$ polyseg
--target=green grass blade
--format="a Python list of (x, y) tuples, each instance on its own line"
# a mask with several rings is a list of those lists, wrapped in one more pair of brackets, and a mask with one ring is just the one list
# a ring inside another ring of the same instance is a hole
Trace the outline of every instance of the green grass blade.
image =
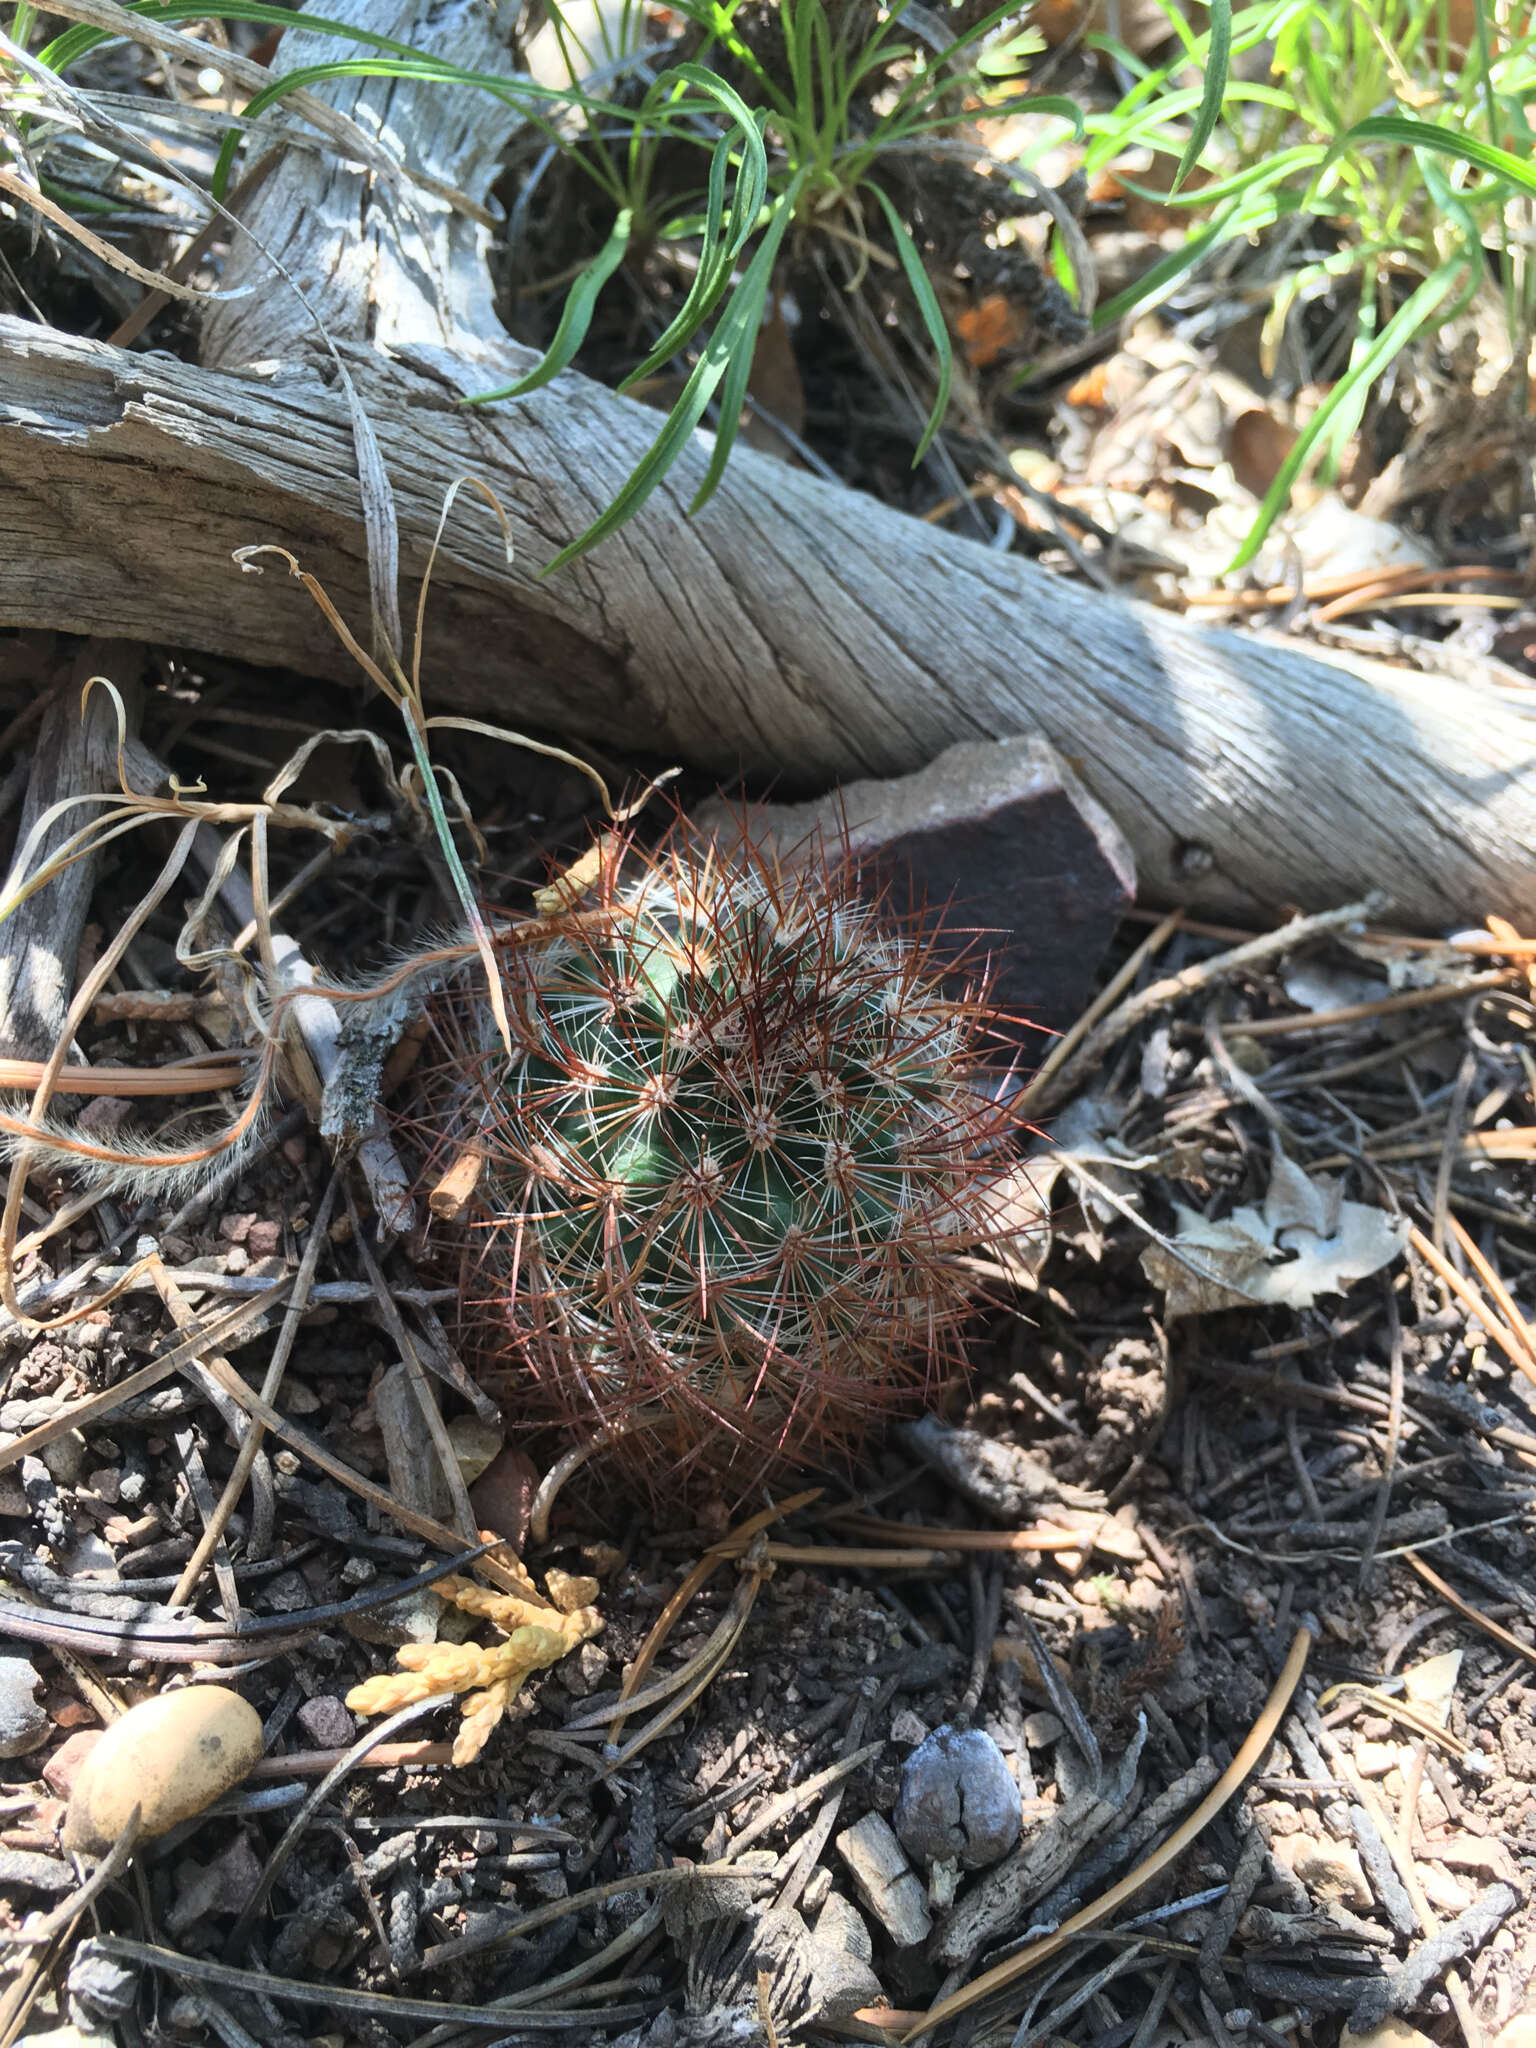
[(1536, 167), (1509, 152), (1469, 134), (1405, 116), (1373, 116), (1355, 124), (1336, 139), (1328, 151), (1327, 164), (1331, 164), (1369, 140), (1392, 142), (1417, 150), (1423, 149), (1477, 166), (1513, 184), (1525, 193), (1536, 194)]
[(728, 363), (721, 386), (720, 414), (715, 443), (704, 478), (689, 508), (690, 518), (706, 504), (718, 486), (734, 446), (762, 323), (762, 317), (780, 244), (793, 213), (793, 204), (781, 202), (725, 316), (722, 343)]
[[(525, 103), (556, 102), (563, 107), (583, 107), (595, 111), (602, 104), (588, 101), (573, 91), (539, 86), (535, 81), (475, 72), (413, 53), (408, 59), (389, 57), (339, 60), (295, 68), (253, 94), (241, 116), (248, 123), (295, 91), (345, 76), (391, 77), (476, 87), (528, 110)], [(231, 131), (222, 142), (212, 183), (213, 196), (222, 202), (239, 137), (238, 131)]]
[(1269, 189), (1285, 175), (1289, 166), (1271, 167), (1272, 174), (1266, 181), (1248, 187), (1219, 210), (1206, 227), (1166, 255), (1123, 291), (1096, 307), (1091, 317), (1096, 332), (1113, 324), (1137, 307), (1154, 304), (1197, 266), (1207, 253), (1221, 242), (1257, 231), (1281, 217), (1299, 210), (1299, 194), (1271, 194)]
[(713, 150), (698, 266), (685, 300), (648, 355), (625, 377), (618, 389), (626, 390), (649, 377), (693, 337), (715, 307), (728, 285), (733, 261), (728, 238), (722, 247), (725, 182), (731, 154), (730, 138), (722, 137)]
[[(624, 392), (651, 375), (691, 340), (719, 303), (728, 288), (736, 260), (755, 229), (767, 194), (768, 166), (760, 129), (738, 96), (720, 81), (713, 81), (721, 89), (715, 96), (736, 125), (743, 151), (728, 218), (723, 221), (725, 181), (735, 145), (730, 134), (721, 137), (713, 152), (699, 269), (681, 308), (645, 359), (624, 380), (619, 389)], [(678, 67), (678, 73), (692, 71), (696, 67)]]
[(632, 213), (627, 208), (620, 213), (606, 245), (571, 285), (549, 348), (534, 369), (515, 382), (492, 391), (470, 395), (458, 401), (466, 405), (478, 405), (521, 396), (548, 383), (570, 365), (586, 337), (601, 289), (622, 261), (628, 246), (632, 224)]
[(934, 290), (917, 249), (888, 195), (878, 185), (867, 188), (873, 191), (883, 211), (905, 275), (937, 357), (939, 368), (935, 401), (912, 461), (914, 469), (923, 461), (947, 412), (952, 380), (953, 357), (950, 336)]
[[(333, 35), (388, 54), (409, 58), (418, 55), (410, 46), (362, 27), (256, 0), (223, 0), (211, 6), (196, 4), (196, 0), (125, 0), (129, 12), (152, 21), (173, 24), (180, 21), (213, 19), (236, 20), (282, 28), (286, 31)], [(39, 60), (59, 72), (88, 52), (113, 39), (110, 32), (81, 24), (66, 30), (38, 52)]]
[(1206, 59), (1203, 94), (1189, 140), (1174, 177), (1170, 192), (1175, 192), (1198, 164), (1221, 115), (1227, 90), (1232, 38), (1231, 0), (1209, 0), (1210, 12), (1209, 48)]
[(736, 412), (722, 419), (722, 430), (703, 482), (689, 510), (697, 511), (716, 487), (731, 450), (768, 282), (802, 182), (798, 178), (777, 202), (767, 230), (736, 293), (703, 348), (683, 390), (658, 435), (612, 501), (587, 530), (558, 553), (540, 574), (551, 575), (607, 538), (637, 512), (679, 458), (729, 367), (745, 354), (748, 369), (738, 375)]
[(1430, 320), (1469, 265), (1466, 255), (1457, 254), (1423, 281), (1391, 318), (1372, 344), (1336, 383), (1298, 439), (1279, 470), (1242, 545), (1222, 573), (1230, 575), (1249, 564), (1289, 500), (1291, 489), (1314, 448), (1327, 433), (1335, 414), (1354, 403), (1362, 386), (1375, 380), (1400, 351)]

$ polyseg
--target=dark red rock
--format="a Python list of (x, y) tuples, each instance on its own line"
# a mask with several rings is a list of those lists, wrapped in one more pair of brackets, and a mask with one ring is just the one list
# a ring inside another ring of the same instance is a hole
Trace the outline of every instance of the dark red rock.
[(502, 1450), (469, 1489), (469, 1500), (478, 1526), (507, 1539), (519, 1554), (524, 1544), (539, 1483), (538, 1470), (525, 1452), (509, 1447)]
[(1123, 834), (1046, 741), (1030, 737), (953, 745), (920, 772), (891, 780), (854, 782), (815, 802), (795, 806), (706, 804), (698, 823), (724, 841), (741, 830), (766, 831), (788, 862), (820, 845), (847, 845), (872, 893), (883, 888), (898, 914), (913, 914), (960, 970), (992, 962), (994, 1004), (1021, 1026), (998, 1062), (1015, 1056), (1026, 1071), (1045, 1057), (1050, 1035), (1068, 1027), (1084, 1009), (1117, 922), (1135, 896), (1135, 865)]
[(76, 1777), (104, 1732), (100, 1729), (84, 1729), (70, 1735), (49, 1758), (43, 1767), (42, 1776), (51, 1791), (65, 1801), (70, 1797)]

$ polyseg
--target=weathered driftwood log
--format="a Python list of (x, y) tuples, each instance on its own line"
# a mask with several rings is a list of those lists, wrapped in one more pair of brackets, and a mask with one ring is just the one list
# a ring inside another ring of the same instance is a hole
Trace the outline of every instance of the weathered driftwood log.
[[(267, 540), (294, 549), (361, 631), (368, 615), (363, 529), (348, 411), (308, 312), (262, 251), (277, 253), (339, 345), (375, 424), (396, 496), (406, 579), (419, 574), (447, 485), (465, 473), (485, 479), (507, 507), (518, 549), (509, 570), (494, 523), (461, 498), (433, 583), (425, 673), (432, 702), (810, 792), (838, 777), (906, 771), (957, 739), (1045, 732), (1132, 841), (1145, 893), (1226, 911), (1334, 902), (1382, 887), (1403, 919), (1430, 926), (1496, 909), (1519, 921), (1536, 916), (1536, 723), (1498, 674), (1476, 684), (1333, 661), (1109, 598), (742, 449), (713, 503), (693, 522), (683, 516), (708, 456), (702, 436), (636, 520), (592, 555), (543, 582), (539, 569), (609, 501), (656, 430), (658, 416), (575, 375), (492, 413), (463, 410), (456, 399), (513, 377), (532, 360), (499, 330), (485, 270), (483, 229), (417, 186), (404, 192), (330, 153), (293, 152), (257, 197), (227, 280), (254, 289), (209, 311), (199, 366), (120, 350), (0, 319), (0, 621), (148, 638), (334, 676), (349, 666), (297, 586), (235, 569), (232, 549)], [(481, 201), (516, 115), (495, 97), (405, 81), (348, 79), (324, 92), (407, 161)], [(345, 0), (366, 25), (485, 69), (507, 68), (484, 0)], [(312, 62), (323, 43), (288, 33), (283, 61)]]

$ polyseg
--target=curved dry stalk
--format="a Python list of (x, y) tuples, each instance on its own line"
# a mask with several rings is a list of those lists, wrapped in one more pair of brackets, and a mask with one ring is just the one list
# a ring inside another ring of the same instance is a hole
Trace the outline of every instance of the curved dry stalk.
[(548, 1540), (550, 1519), (556, 1499), (566, 1483), (591, 1459), (628, 1430), (643, 1426), (644, 1418), (638, 1416), (610, 1426), (600, 1433), (573, 1446), (546, 1473), (537, 1490), (530, 1513), (529, 1537), (540, 1545)]
[[(296, 778), (313, 748), (330, 740), (369, 740), (387, 761), (387, 751), (376, 735), (360, 731), (322, 733), (307, 741), (268, 787), (259, 805), (206, 799), (204, 784), (184, 785), (171, 774), (168, 797), (132, 789), (127, 772), (127, 713), (121, 694), (111, 679), (99, 675), (88, 678), (80, 691), (83, 718), (93, 689), (103, 689), (112, 704), (117, 730), (118, 793), (88, 792), (61, 799), (38, 816), (14, 858), (11, 872), (17, 879), (0, 894), (0, 920), (74, 863), (126, 833), (156, 819), (197, 820), (210, 824), (245, 825), (264, 815), (285, 826), (316, 831), (343, 847), (355, 832), (351, 825), (327, 819), (308, 806), (281, 804), (281, 794)], [(80, 827), (31, 874), (27, 868), (52, 827), (70, 812), (90, 805), (110, 805), (116, 808)]]
[[(249, 1059), (214, 1054), (149, 1068), (102, 1065), (64, 1066), (54, 1077), (50, 1093), (57, 1094), (135, 1098), (168, 1097), (218, 1092), (240, 1085), (249, 1072)], [(0, 1060), (0, 1090), (34, 1091), (41, 1085), (50, 1062), (8, 1058)]]
[(672, 1695), (647, 1724), (626, 1742), (621, 1751), (606, 1762), (602, 1775), (609, 1776), (627, 1766), (642, 1750), (663, 1733), (701, 1696), (728, 1660), (748, 1622), (761, 1587), (772, 1574), (775, 1566), (755, 1549), (747, 1553), (741, 1567), (743, 1575), (730, 1607), (702, 1649), (676, 1673), (650, 1690), (653, 1696), (665, 1687)]
[[(637, 1696), (656, 1657), (687, 1606), (727, 1558), (713, 1550), (697, 1561), (661, 1612), (624, 1679), (617, 1708), (608, 1730), (608, 1744), (614, 1746), (629, 1714), (636, 1710)], [(769, 1526), (819, 1498), (822, 1488), (810, 1489), (757, 1513), (731, 1535), (744, 1546)]]

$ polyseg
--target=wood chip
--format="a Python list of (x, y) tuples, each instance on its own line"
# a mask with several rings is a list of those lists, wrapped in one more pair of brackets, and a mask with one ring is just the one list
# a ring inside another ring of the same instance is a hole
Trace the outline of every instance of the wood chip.
[(883, 1816), (872, 1812), (836, 1837), (836, 1848), (849, 1869), (862, 1904), (879, 1920), (898, 1947), (914, 1947), (928, 1939), (932, 1926), (922, 1883), (912, 1871), (893, 1829)]

